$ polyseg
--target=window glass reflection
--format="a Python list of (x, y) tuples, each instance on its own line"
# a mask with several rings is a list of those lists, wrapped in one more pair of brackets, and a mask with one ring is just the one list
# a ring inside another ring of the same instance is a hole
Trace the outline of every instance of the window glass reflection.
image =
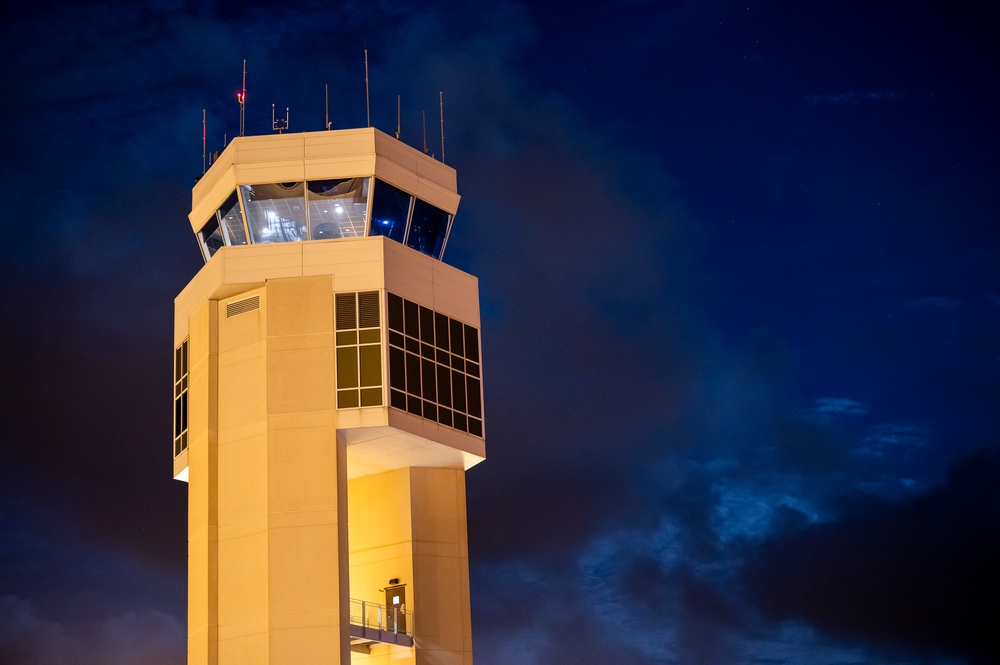
[(213, 216), (205, 224), (199, 232), (198, 237), (201, 244), (206, 262), (225, 244), (217, 219)]
[(439, 258), (447, 231), (450, 215), (444, 211), (437, 208), (421, 200), (417, 199), (414, 204), (413, 214), (406, 245), (434, 258)]
[(227, 235), (227, 245), (243, 245), (247, 244), (246, 232), (244, 227), (242, 214), (235, 190), (227, 199), (217, 212)]
[(307, 239), (304, 191), (304, 182), (251, 185), (242, 185), (240, 188), (252, 242), (256, 244), (279, 242), (295, 242)]
[(307, 183), (309, 208), (310, 239), (317, 240), (321, 239), (365, 236), (365, 231), (369, 186), (370, 178), (349, 178), (345, 179), (311, 181)]
[(374, 236), (386, 236), (398, 242), (402, 243), (405, 237), (406, 225), (410, 209), (411, 196), (405, 192), (383, 181), (376, 179), (372, 207), (372, 218), (369, 235)]

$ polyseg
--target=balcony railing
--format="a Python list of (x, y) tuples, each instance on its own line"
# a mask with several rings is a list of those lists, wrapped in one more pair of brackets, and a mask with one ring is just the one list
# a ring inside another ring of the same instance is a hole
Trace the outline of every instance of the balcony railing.
[(380, 604), (351, 598), (350, 603), (350, 623), (353, 650), (367, 650), (373, 642), (379, 642), (404, 646), (413, 646), (412, 627), (413, 620), (412, 613), (398, 607), (387, 607)]

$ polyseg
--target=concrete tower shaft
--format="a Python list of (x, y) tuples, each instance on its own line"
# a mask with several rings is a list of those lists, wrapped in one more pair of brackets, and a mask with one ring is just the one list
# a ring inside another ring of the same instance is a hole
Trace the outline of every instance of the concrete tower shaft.
[(477, 279), (441, 262), (458, 202), (454, 170), (376, 130), (368, 129), (236, 138), (194, 188), (190, 220), (207, 263), (175, 299), (175, 386), (174, 477), (189, 483), (189, 664), (401, 662), (472, 663), (464, 471), (485, 458)]

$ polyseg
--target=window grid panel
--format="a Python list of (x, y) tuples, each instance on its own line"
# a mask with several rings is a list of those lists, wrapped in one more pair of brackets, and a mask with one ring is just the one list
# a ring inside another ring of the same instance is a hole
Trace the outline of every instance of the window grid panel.
[(387, 311), (389, 330), (389, 360), (390, 406), (482, 438), (482, 391), (479, 361), (479, 335), (477, 329), (394, 294), (387, 292)]
[(188, 408), (189, 344), (188, 340), (184, 340), (180, 346), (175, 349), (175, 369), (174, 376), (175, 380), (174, 429), (174, 441), (173, 452), (175, 457), (185, 450), (188, 444)]
[[(350, 408), (383, 406), (380, 296), (378, 291), (335, 294), (335, 324), (337, 408)], [(390, 359), (399, 360), (390, 352)]]

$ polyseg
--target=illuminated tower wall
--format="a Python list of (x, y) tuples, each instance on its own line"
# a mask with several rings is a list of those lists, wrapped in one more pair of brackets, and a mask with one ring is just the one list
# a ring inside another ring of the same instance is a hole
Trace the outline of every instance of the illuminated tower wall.
[(175, 299), (175, 384), (174, 477), (189, 484), (188, 664), (472, 663), (464, 473), (485, 457), (477, 280), (440, 261), (459, 201), (454, 170), (372, 128), (352, 130), (235, 138), (194, 188), (190, 220), (207, 263)]

